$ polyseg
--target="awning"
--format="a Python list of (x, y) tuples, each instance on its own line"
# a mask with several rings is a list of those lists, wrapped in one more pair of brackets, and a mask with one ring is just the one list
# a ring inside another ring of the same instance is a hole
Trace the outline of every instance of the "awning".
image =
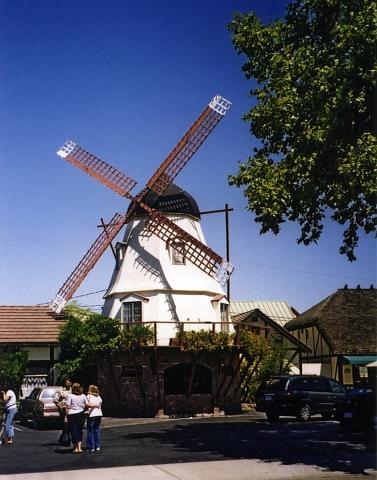
[(369, 367), (377, 367), (377, 360), (376, 360), (372, 362), (367, 364), (366, 366)]
[(354, 365), (366, 366), (366, 365), (375, 361), (377, 361), (377, 355), (357, 355), (359, 356), (353, 355), (355, 356), (344, 356), (344, 363)]

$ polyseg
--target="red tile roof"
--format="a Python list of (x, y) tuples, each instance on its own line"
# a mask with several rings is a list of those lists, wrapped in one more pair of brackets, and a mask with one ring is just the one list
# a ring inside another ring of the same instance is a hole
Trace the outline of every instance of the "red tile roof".
[(0, 305), (0, 344), (58, 344), (59, 327), (64, 324), (64, 319), (62, 315), (57, 315), (47, 306), (8, 306)]

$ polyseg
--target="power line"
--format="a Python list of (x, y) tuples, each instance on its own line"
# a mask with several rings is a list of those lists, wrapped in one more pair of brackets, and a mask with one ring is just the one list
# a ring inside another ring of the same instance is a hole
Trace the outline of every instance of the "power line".
[(100, 293), (107, 291), (107, 289), (103, 289), (101, 290), (96, 291), (92, 292), (91, 292), (84, 294), (73, 296), (72, 299), (79, 298), (95, 294)]

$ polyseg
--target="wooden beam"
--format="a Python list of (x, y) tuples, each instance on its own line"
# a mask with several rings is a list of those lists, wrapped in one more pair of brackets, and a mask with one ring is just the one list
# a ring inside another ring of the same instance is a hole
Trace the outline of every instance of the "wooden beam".
[(244, 355), (242, 354), (239, 359), (237, 366), (237, 367), (234, 371), (226, 389), (224, 393), (223, 392), (224, 401), (225, 403), (225, 399), (228, 392), (231, 386), (236, 375), (240, 369), (240, 367), (244, 358)]

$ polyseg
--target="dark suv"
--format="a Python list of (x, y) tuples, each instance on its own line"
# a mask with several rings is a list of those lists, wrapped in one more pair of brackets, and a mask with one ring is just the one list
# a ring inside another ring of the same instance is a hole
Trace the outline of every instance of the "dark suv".
[(324, 419), (328, 420), (334, 415), (338, 418), (340, 409), (345, 397), (346, 388), (334, 380), (323, 376), (311, 375), (296, 375), (294, 376), (284, 375), (272, 377), (259, 388), (256, 395), (256, 410), (260, 412), (265, 412), (267, 417), (271, 421), (277, 421), (280, 416), (296, 416), (299, 421), (310, 421), (311, 414), (321, 414)]

